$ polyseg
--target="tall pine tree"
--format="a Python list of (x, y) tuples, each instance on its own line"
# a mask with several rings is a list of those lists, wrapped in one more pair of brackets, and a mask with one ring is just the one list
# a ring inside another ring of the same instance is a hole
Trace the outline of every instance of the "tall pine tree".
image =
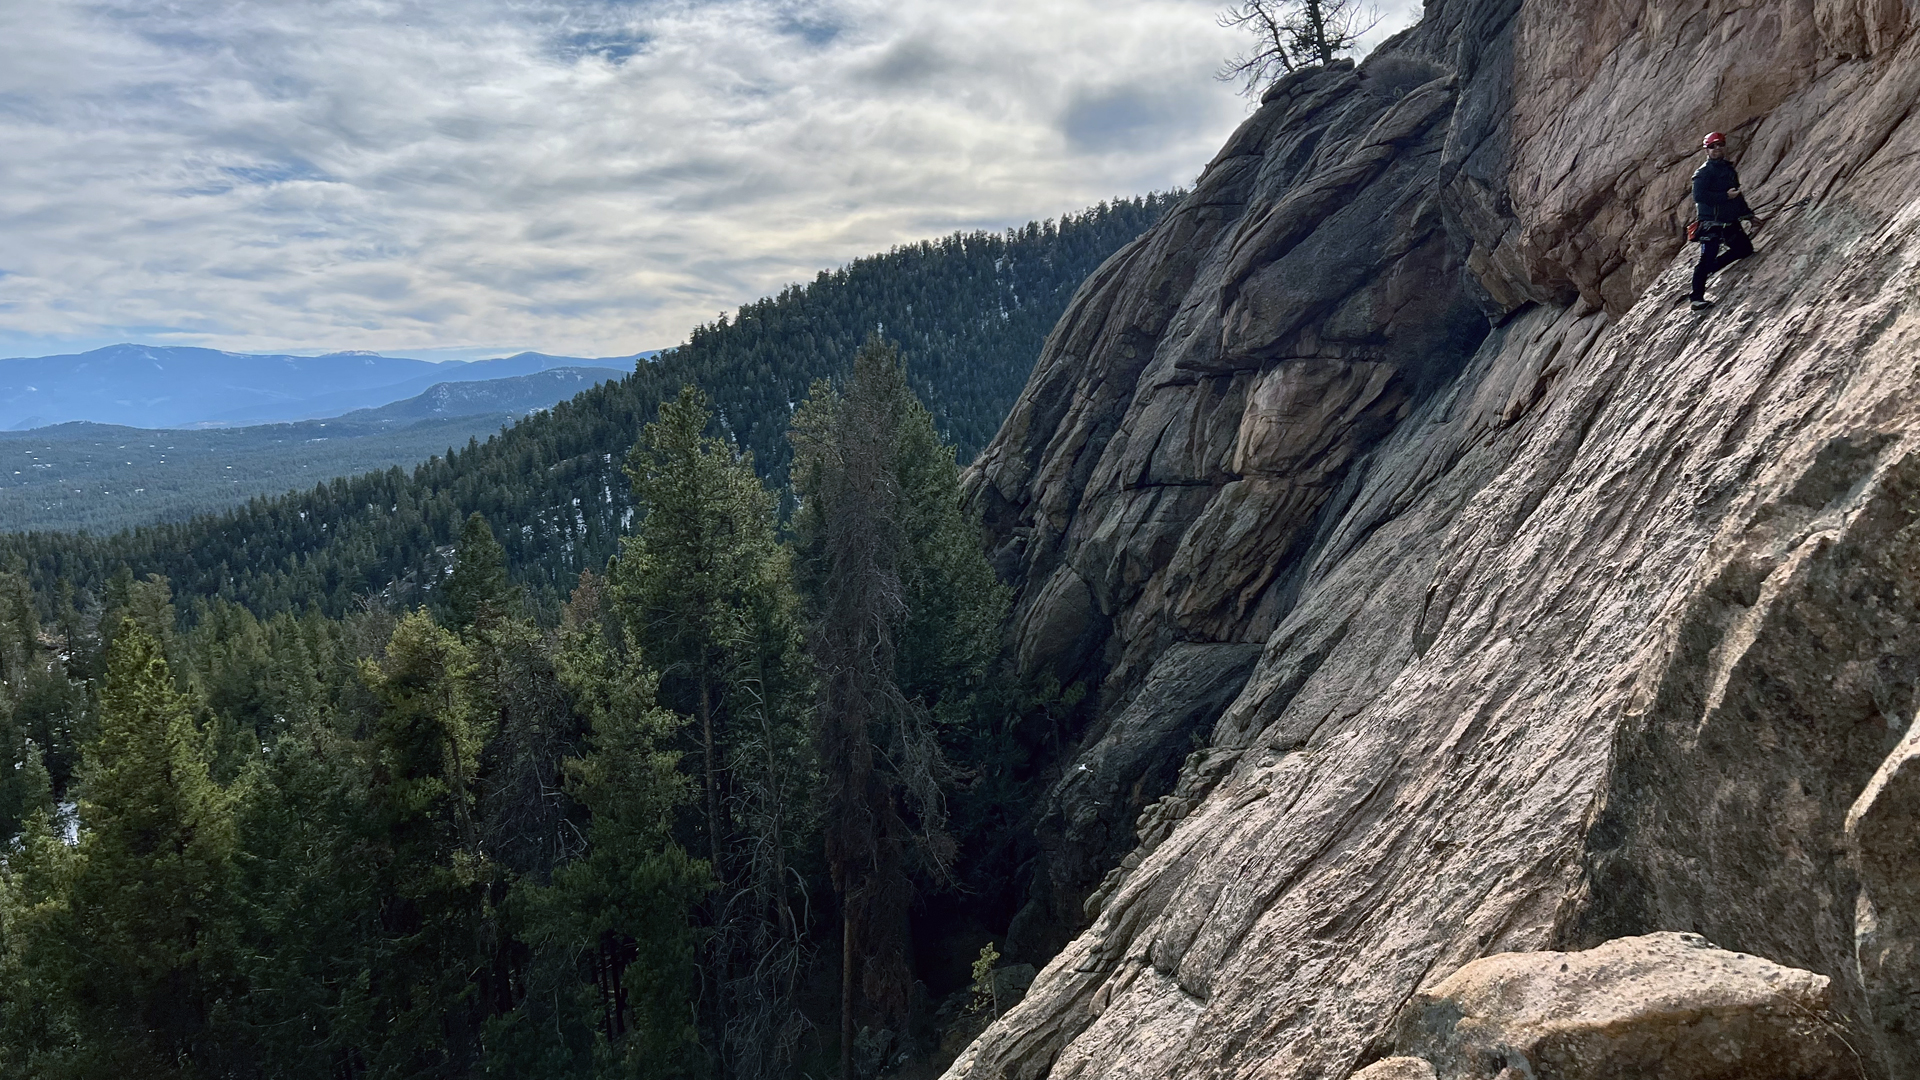
[(660, 671), (662, 702), (694, 718), (702, 816), (700, 852), (708, 857), (719, 885), (711, 906), (705, 1013), (722, 1074), (750, 1077), (777, 1075), (801, 1028), (791, 1000), (803, 960), (787, 857), (802, 838), (797, 824), (804, 786), (804, 727), (799, 716), (805, 686), (789, 553), (776, 537), (774, 499), (754, 472), (753, 462), (728, 440), (705, 434), (712, 414), (705, 396), (690, 386), (661, 410), (628, 457), (627, 470), (644, 516), (611, 568), (612, 592), (627, 636)]
[[(235, 832), (230, 798), (213, 780), (187, 698), (177, 688), (157, 640), (128, 620), (114, 634), (101, 701), (100, 735), (86, 748), (78, 849), (66, 871), (38, 866), (23, 876), (44, 881), (65, 877), (66, 896), (35, 896), (44, 939), (18, 934), (8, 943), (28, 953), (25, 965), (43, 973), (47, 1010), (69, 1016), (43, 1029), (59, 1041), (41, 1047), (32, 1071), (52, 1075), (215, 1075), (230, 1066), (232, 1049), (219, 1043), (219, 1022), (240, 995), (233, 955), (232, 881)], [(62, 861), (41, 828), (24, 846), (23, 857)]]
[(511, 602), (504, 550), (495, 538), (486, 518), (476, 511), (468, 516), (460, 531), (453, 568), (445, 585), (447, 613), (454, 628), (463, 630), (487, 613), (503, 614)]
[(355, 1048), (369, 1075), (418, 1078), (468, 1076), (482, 1061), (481, 1033), (489, 1004), (471, 992), (472, 974), (486, 963), (492, 920), (486, 904), (496, 869), (482, 847), (476, 804), (476, 776), (490, 724), (473, 709), (466, 684), (471, 662), (469, 649), (422, 610), (399, 620), (380, 663), (362, 662), (362, 677), (378, 703), (371, 735), (370, 801), (376, 830), (380, 947), (368, 976), (368, 1042)]
[(532, 952), (526, 967), (526, 992), (517, 1011), (494, 1026), (494, 1067), (508, 1075), (609, 1078), (693, 1076), (703, 1071), (694, 1016), (697, 939), (693, 910), (712, 885), (707, 865), (689, 856), (672, 836), (675, 813), (693, 791), (669, 745), (687, 719), (654, 704), (656, 677), (603, 626), (602, 586), (587, 573), (566, 611), (554, 664), (590, 730), (584, 754), (566, 762), (568, 792), (588, 814), (586, 852), (554, 870), (550, 886), (523, 879), (512, 900)]
[(936, 717), (959, 712), (995, 654), (998, 625), (1008, 600), (978, 549), (977, 536), (961, 509), (952, 449), (939, 441), (929, 413), (914, 396), (896, 348), (873, 337), (857, 353), (844, 388), (818, 383), (792, 422), (800, 580), (808, 601), (809, 645), (819, 676), (816, 740), (823, 775), (825, 851), (842, 908), (841, 1054), (843, 1075), (849, 1075), (857, 1012), (899, 1034), (908, 1027), (913, 982), (908, 914), (916, 876), (944, 879), (955, 851), (945, 826), (946, 763)]

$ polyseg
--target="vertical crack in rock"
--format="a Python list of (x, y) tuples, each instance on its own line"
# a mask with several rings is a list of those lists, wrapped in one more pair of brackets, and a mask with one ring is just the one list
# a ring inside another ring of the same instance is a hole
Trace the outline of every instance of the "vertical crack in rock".
[(1861, 880), (1854, 921), (1855, 953), (1869, 1028), (1893, 1075), (1920, 1075), (1920, 876), (1914, 872), (1916, 837), (1920, 837), (1920, 724), (1910, 724), (1905, 738), (1886, 759), (1849, 812), (1845, 828), (1854, 866)]

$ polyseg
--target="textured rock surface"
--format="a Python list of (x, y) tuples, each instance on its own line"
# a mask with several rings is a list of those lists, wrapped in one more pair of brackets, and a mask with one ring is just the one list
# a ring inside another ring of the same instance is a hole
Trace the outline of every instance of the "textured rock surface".
[(1424, 1059), (1400, 1056), (1381, 1060), (1352, 1075), (1348, 1080), (1436, 1080), (1435, 1069)]
[[(1052, 786), (1037, 832), (1053, 872), (1049, 881), (1071, 883), (1042, 898), (1025, 917), (1028, 922), (1057, 911), (1067, 917), (1047, 920), (1054, 925), (1080, 919), (1085, 883), (1098, 882), (1139, 844), (1156, 844), (1198, 800), (1194, 783), (1161, 799), (1156, 797), (1176, 787), (1183, 760), (1208, 733), (1245, 684), (1260, 653), (1259, 645), (1180, 643), (1169, 648), (1153, 666), (1139, 692), (1109, 720), (1088, 733), (1072, 767)], [(1045, 941), (1046, 929), (1015, 925), (1009, 935), (1058, 948), (1065, 940)]]
[(1882, 765), (1847, 815), (1846, 832), (1862, 880), (1855, 915), (1856, 953), (1874, 1035), (1895, 1076), (1920, 1076), (1920, 874), (1914, 871), (1920, 856), (1920, 724), (1913, 724), (1906, 737)]
[(1446, 1080), (1492, 1080), (1510, 1069), (1523, 1076), (1578, 1080), (1822, 1080), (1854, 1076), (1853, 1063), (1828, 1025), (1828, 978), (1717, 948), (1695, 935), (1666, 933), (1615, 940), (1590, 951), (1503, 954), (1476, 960), (1413, 999), (1400, 1040)]
[[(1871, 812), (1849, 842), (1848, 814), (1913, 722), (1920, 674), (1920, 207), (1919, 4), (1885, 0), (1623, 0), (1597, 5), (1431, 0), (1424, 23), (1364, 65), (1299, 75), (1275, 88), (1168, 219), (1090, 278), (1049, 341), (1023, 399), (970, 478), (1011, 581), (1023, 662), (1100, 688), (1082, 753), (1105, 754), (1178, 711), (1190, 721), (1225, 680), (1195, 680), (1192, 698), (1134, 710), (1172, 646), (1258, 645), (1258, 665), (1168, 791), (1145, 773), (1103, 777), (1141, 806), (1138, 847), (1111, 866), (1114, 819), (1087, 805), (1102, 789), (1062, 784), (1034, 924), (1091, 917), (1015, 1008), (961, 1055), (954, 1077), (1341, 1076), (1389, 1051), (1393, 1024), (1415, 993), (1487, 953), (1590, 947), (1620, 936), (1675, 929), (1830, 977), (1836, 1012), (1876, 1027), (1851, 1033), (1868, 1077), (1900, 1076), (1888, 1036), (1912, 953), (1899, 951), (1916, 860), (1897, 851), (1875, 871)], [(1759, 256), (1722, 276), (1711, 318), (1685, 311), (1678, 217), (1699, 131), (1728, 129), (1755, 204), (1787, 206), (1759, 236)], [(1863, 880), (1880, 930), (1860, 922)]]

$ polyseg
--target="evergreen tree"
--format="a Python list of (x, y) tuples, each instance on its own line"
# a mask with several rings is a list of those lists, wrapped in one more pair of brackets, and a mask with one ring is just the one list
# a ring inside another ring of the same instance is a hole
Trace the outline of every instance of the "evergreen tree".
[(0, 838), (14, 837), (34, 811), (52, 809), (53, 784), (44, 760), (48, 734), (29, 695), (51, 680), (59, 665), (39, 643), (39, 622), (27, 581), (16, 573), (0, 573)]
[(577, 835), (565, 819), (568, 808), (562, 794), (562, 760), (578, 751), (584, 727), (557, 672), (552, 637), (525, 619), (485, 616), (463, 635), (471, 660), (466, 682), (476, 715), (488, 717), (491, 735), (482, 755), (478, 805), (482, 826), (482, 848), (506, 871), (544, 881), (554, 866), (579, 846)]
[(235, 1019), (234, 1031), (251, 1047), (268, 1075), (326, 1080), (379, 1074), (365, 1049), (384, 1040), (385, 1003), (394, 991), (395, 955), (407, 945), (393, 932), (398, 898), (386, 891), (394, 877), (392, 844), (375, 808), (371, 764), (361, 745), (312, 717), (290, 728), (244, 775), (237, 814), (243, 970), (251, 991)]
[(472, 710), (465, 680), (471, 663), (468, 648), (423, 611), (400, 619), (380, 662), (363, 661), (362, 676), (378, 705), (370, 736), (370, 799), (375, 833), (380, 947), (368, 976), (365, 1028), (369, 1041), (354, 1048), (368, 1075), (415, 1078), (466, 1076), (478, 1066), (484, 1053), (480, 1037), (489, 1004), (472, 993), (472, 975), (488, 959), (487, 938), (493, 929), (487, 901), (495, 870), (481, 846), (475, 803), (476, 772), (489, 725)]
[(170, 580), (158, 574), (148, 574), (138, 580), (124, 564), (108, 583), (106, 608), (102, 618), (103, 658), (110, 655), (112, 642), (123, 626), (130, 625), (152, 638), (160, 648), (160, 655), (171, 663), (177, 658), (176, 637), (178, 614), (174, 605)]
[[(553, 637), (525, 619), (503, 615), (488, 601), (462, 636), (471, 660), (465, 680), (475, 717), (487, 717), (490, 735), (481, 754), (477, 793), (480, 846), (495, 871), (488, 899), (491, 919), (507, 919), (503, 906), (516, 883), (546, 884), (558, 865), (579, 854), (584, 844), (575, 803), (564, 790), (564, 762), (579, 752), (586, 725), (559, 673)], [(487, 941), (490, 954), (479, 972), (477, 991), (489, 1015), (505, 1015), (528, 1003), (538, 974), (530, 970), (528, 949), (508, 922), (499, 922)], [(535, 1011), (553, 1004), (549, 1001), (530, 1001)], [(533, 1026), (543, 1036), (551, 1030), (546, 1024)], [(500, 1059), (490, 1048), (490, 1060)]]
[(79, 848), (70, 858), (52, 842), (46, 816), (40, 816), (10, 866), (20, 890), (9, 898), (11, 971), (29, 973), (43, 1018), (30, 1026), (41, 1041), (26, 1053), (27, 1075), (215, 1075), (230, 1064), (232, 1048), (220, 1045), (218, 1025), (241, 991), (235, 975), (231, 885), (235, 837), (230, 797), (213, 782), (187, 699), (177, 690), (157, 641), (129, 620), (115, 633), (101, 705), (101, 733), (86, 751)]
[(80, 940), (71, 906), (75, 877), (81, 864), (76, 851), (67, 844), (53, 815), (44, 809), (32, 815), (4, 858), (4, 872), (0, 874), (0, 1073), (11, 1077), (42, 1078), (79, 1075), (76, 1060), (78, 1048), (96, 1036), (96, 1026), (73, 1007), (74, 960), (65, 947)]
[(515, 889), (514, 905), (534, 954), (527, 966), (527, 983), (520, 1007), (493, 1027), (494, 1067), (512, 1074), (594, 1078), (691, 1076), (701, 1073), (694, 1013), (696, 938), (692, 909), (712, 885), (706, 863), (692, 859), (672, 837), (674, 814), (693, 792), (668, 744), (687, 721), (653, 702), (657, 677), (610, 643), (602, 622), (600, 586), (589, 573), (569, 604), (555, 661), (562, 681), (590, 726), (585, 755), (566, 762), (568, 792), (589, 815), (587, 852), (556, 869), (548, 886), (525, 880)]
[(38, 651), (39, 620), (29, 583), (20, 573), (0, 571), (0, 685), (15, 686), (28, 674)]
[(42, 662), (30, 666), (20, 682), (7, 687), (11, 701), (11, 728), (12, 760), (29, 769), (28, 761), (36, 757), (47, 773), (51, 795), (60, 797), (68, 793), (79, 766), (80, 748), (91, 738), (95, 725), (87, 683), (73, 679), (58, 656), (42, 656)]
[(0, 731), (5, 737), (5, 746), (0, 748), (12, 759), (12, 766), (0, 774), (0, 833), (10, 839), (17, 836), (29, 818), (36, 813), (50, 812), (55, 808), (52, 778), (46, 767), (43, 750), (15, 723), (8, 704), (0, 700)]
[(700, 787), (702, 853), (709, 858), (720, 887), (711, 908), (707, 1017), (723, 1071), (756, 1076), (775, 1072), (797, 1033), (790, 998), (801, 964), (798, 925), (788, 884), (788, 854), (800, 839), (794, 813), (804, 776), (799, 758), (801, 667), (789, 555), (774, 532), (774, 499), (731, 441), (705, 434), (711, 415), (705, 395), (688, 386), (650, 424), (628, 458), (627, 469), (644, 516), (610, 571), (612, 590), (626, 635), (662, 673), (661, 694), (671, 708), (694, 717)]
[(844, 389), (818, 383), (792, 425), (801, 580), (809, 605), (809, 644), (819, 675), (816, 739), (824, 778), (826, 855), (842, 905), (841, 1066), (850, 1071), (856, 1012), (862, 1005), (878, 1022), (899, 1033), (907, 1027), (912, 987), (908, 917), (915, 860), (925, 877), (944, 879), (955, 850), (945, 827), (946, 758), (936, 730), (935, 715), (965, 713), (964, 700), (990, 663), (1007, 599), (978, 550), (977, 533), (963, 515), (951, 448), (941, 445), (927, 410), (915, 399), (896, 349), (874, 337), (857, 352)]
[(496, 613), (504, 613), (509, 603), (509, 588), (504, 550), (495, 538), (485, 517), (476, 511), (468, 516), (460, 531), (453, 570), (445, 584), (445, 600), (452, 627), (461, 630), (471, 625), (490, 609)]

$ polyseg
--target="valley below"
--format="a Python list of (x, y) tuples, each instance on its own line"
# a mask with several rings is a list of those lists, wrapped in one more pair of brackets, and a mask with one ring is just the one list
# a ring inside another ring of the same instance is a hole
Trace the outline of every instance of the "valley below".
[(341, 477), (413, 465), (476, 439), (484, 440), (519, 418), (519, 413), (501, 412), (396, 422), (339, 420), (215, 429), (149, 429), (78, 423), (0, 434), (0, 452), (12, 466), (0, 480), (0, 531), (85, 531), (110, 533), (123, 528), (186, 520), (265, 496), (278, 496)]

